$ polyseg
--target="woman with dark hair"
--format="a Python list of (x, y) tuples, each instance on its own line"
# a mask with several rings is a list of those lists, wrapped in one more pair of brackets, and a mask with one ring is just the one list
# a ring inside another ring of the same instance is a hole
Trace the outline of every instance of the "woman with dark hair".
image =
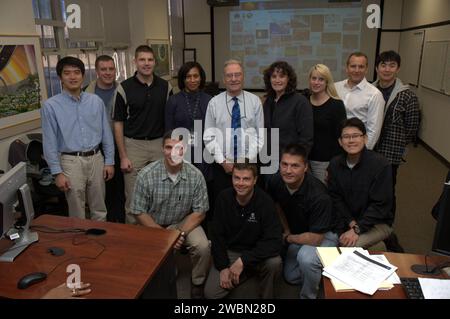
[[(203, 174), (207, 182), (212, 180), (210, 165), (203, 162), (199, 163), (195, 163), (194, 158), (194, 143), (202, 143), (205, 116), (208, 104), (211, 96), (202, 91), (205, 85), (206, 78), (205, 71), (199, 63), (191, 61), (182, 65), (178, 73), (178, 84), (180, 92), (171, 96), (168, 100), (165, 110), (165, 130), (167, 131), (179, 128), (186, 128), (191, 134), (189, 141), (192, 145), (191, 154), (191, 163), (195, 165)], [(197, 127), (202, 130), (199, 132), (194, 132), (194, 121), (201, 121), (201, 126), (197, 124)]]
[(296, 92), (297, 82), (297, 77), (295, 71), (287, 62), (282, 61), (278, 61), (271, 64), (269, 68), (264, 71), (264, 79), (267, 95), (263, 106), (264, 110), (265, 127), (269, 130), (267, 139), (270, 150), (274, 149), (274, 145), (270, 145), (270, 136), (271, 128), (279, 128), (279, 155), (284, 146), (293, 143), (297, 143), (303, 145), (309, 153), (313, 143), (313, 116), (311, 106), (308, 100), (302, 95)]

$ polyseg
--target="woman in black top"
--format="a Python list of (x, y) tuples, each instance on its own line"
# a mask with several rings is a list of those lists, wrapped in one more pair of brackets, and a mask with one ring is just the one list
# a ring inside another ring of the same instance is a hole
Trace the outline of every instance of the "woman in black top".
[(313, 110), (314, 126), (314, 144), (309, 156), (310, 172), (321, 181), (326, 184), (327, 169), (330, 159), (340, 153), (341, 149), (338, 142), (340, 131), (340, 125), (346, 118), (346, 113), (344, 103), (340, 100), (336, 91), (331, 73), (328, 67), (322, 64), (317, 64), (310, 69), (309, 76), (309, 88), (311, 92), (310, 101)]
[(292, 143), (297, 143), (303, 145), (309, 152), (313, 143), (313, 122), (311, 106), (308, 100), (302, 95), (296, 92), (297, 82), (297, 77), (293, 68), (286, 61), (277, 61), (264, 71), (264, 79), (267, 96), (263, 106), (264, 110), (264, 122), (268, 134), (267, 140), (269, 153), (273, 159), (274, 154), (270, 153), (276, 149), (271, 143), (271, 128), (279, 128), (278, 154), (280, 154), (283, 147)]
[[(192, 143), (191, 154), (191, 163), (195, 165), (203, 174), (207, 182), (212, 180), (211, 166), (203, 161), (203, 156), (200, 158), (200, 162), (196, 163), (193, 153), (201, 151), (203, 155), (203, 133), (206, 110), (211, 97), (202, 91), (205, 85), (206, 75), (201, 65), (196, 62), (186, 62), (180, 69), (178, 73), (178, 84), (180, 92), (171, 96), (168, 100), (165, 110), (165, 130), (167, 131), (179, 128), (186, 128), (191, 134), (190, 142), (194, 142), (196, 147)], [(200, 121), (195, 127), (194, 121)]]

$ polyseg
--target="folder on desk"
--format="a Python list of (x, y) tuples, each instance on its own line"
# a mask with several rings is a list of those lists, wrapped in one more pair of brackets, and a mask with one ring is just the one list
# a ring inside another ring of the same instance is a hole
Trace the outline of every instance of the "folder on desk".
[[(319, 257), (324, 268), (332, 264), (341, 253), (348, 251), (360, 250), (363, 251), (363, 249), (359, 247), (317, 247), (317, 253)], [(340, 292), (351, 291), (356, 291), (352, 287), (335, 278), (329, 278), (336, 292)], [(387, 281), (383, 281), (380, 285), (378, 289), (381, 290), (388, 290), (394, 287), (392, 283)]]

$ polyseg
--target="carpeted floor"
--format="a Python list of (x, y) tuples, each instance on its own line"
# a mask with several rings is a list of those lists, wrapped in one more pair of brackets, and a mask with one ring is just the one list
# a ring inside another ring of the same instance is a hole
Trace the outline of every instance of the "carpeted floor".
[(448, 171), (447, 167), (423, 147), (420, 144), (417, 148), (413, 147), (409, 147), (409, 152), (407, 155), (407, 162), (400, 166), (398, 172), (396, 192), (397, 194), (397, 210), (394, 228), (401, 244), (407, 253), (412, 253), (425, 254), (430, 253), (434, 234), (435, 221), (431, 215), (431, 210), (438, 199), (442, 191), (444, 181)]

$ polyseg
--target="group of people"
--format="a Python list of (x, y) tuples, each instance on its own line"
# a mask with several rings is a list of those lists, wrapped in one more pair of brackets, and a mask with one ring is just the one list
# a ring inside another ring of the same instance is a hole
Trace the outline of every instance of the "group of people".
[[(108, 56), (99, 56), (95, 64), (98, 78), (83, 91), (84, 65), (78, 58), (64, 57), (57, 63), (57, 73), (61, 80), (63, 92), (45, 101), (41, 110), (45, 158), (58, 186), (67, 196), (70, 216), (86, 218), (86, 204), (91, 219), (139, 224), (148, 227), (177, 229), (180, 233), (174, 249), (187, 248), (192, 262), (192, 298), (222, 298), (254, 273), (260, 276), (262, 298), (274, 298), (274, 285), (282, 273), (287, 282), (301, 286), (300, 298), (317, 298), (321, 274), (321, 264), (314, 248), (318, 246), (354, 246), (369, 247), (390, 237), (394, 219), (396, 174), (407, 145), (416, 135), (419, 125), (419, 107), (416, 95), (397, 78), (401, 57), (394, 51), (383, 52), (376, 58), (377, 82), (370, 84), (365, 78), (368, 68), (368, 57), (360, 52), (351, 53), (346, 63), (347, 79), (334, 84), (330, 69), (321, 63), (313, 66), (309, 73), (309, 89), (307, 94), (297, 93), (297, 79), (294, 69), (284, 61), (276, 61), (264, 71), (265, 100), (243, 89), (245, 69), (238, 60), (226, 60), (223, 71), (224, 92), (212, 97), (204, 92), (206, 74), (198, 62), (187, 62), (180, 69), (178, 75), (179, 93), (173, 94), (171, 84), (154, 74), (155, 58), (151, 47), (142, 44), (135, 51), (136, 74), (121, 83), (116, 83), (114, 60)], [(259, 156), (266, 145), (279, 169), (273, 174), (259, 174), (267, 164)], [(194, 155), (199, 148), (203, 155), (199, 161)], [(279, 139), (271, 139), (272, 132), (277, 130)], [(179, 127), (189, 134), (177, 134)]]

